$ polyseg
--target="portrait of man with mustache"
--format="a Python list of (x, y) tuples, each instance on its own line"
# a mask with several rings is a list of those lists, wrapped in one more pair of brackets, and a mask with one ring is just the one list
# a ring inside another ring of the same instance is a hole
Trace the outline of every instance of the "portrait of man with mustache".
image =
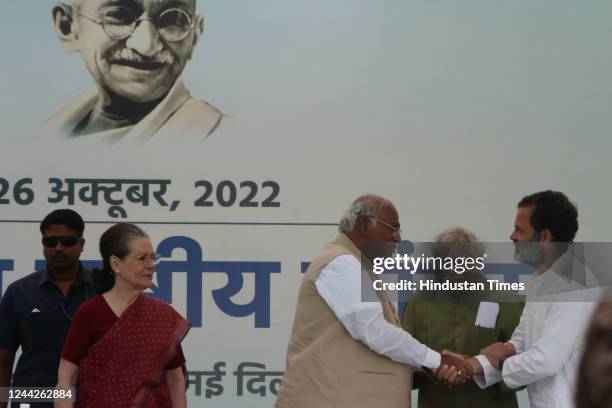
[(196, 14), (196, 0), (71, 0), (69, 4), (57, 4), (52, 11), (54, 26), (65, 51), (69, 53), (80, 52), (87, 69), (97, 84), (94, 88), (78, 96), (62, 108), (47, 123), (47, 128), (73, 139), (101, 140), (111, 143), (122, 141), (145, 141), (150, 139), (171, 140), (187, 135), (203, 140), (217, 129), (224, 117), (221, 111), (206, 102), (192, 98), (180, 77), (203, 31), (203, 17)]

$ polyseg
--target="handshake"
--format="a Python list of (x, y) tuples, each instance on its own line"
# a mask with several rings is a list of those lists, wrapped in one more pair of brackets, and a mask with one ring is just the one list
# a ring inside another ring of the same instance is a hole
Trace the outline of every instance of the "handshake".
[[(431, 371), (436, 380), (451, 386), (459, 386), (464, 384), (470, 380), (473, 375), (483, 375), (483, 368), (478, 359), (464, 355), (445, 350), (441, 352), (441, 362), (439, 367)], [(490, 345), (480, 351), (489, 361), (495, 368), (500, 369), (500, 363), (503, 364), (503, 360), (508, 357), (516, 354), (514, 346), (510, 343), (497, 342)]]

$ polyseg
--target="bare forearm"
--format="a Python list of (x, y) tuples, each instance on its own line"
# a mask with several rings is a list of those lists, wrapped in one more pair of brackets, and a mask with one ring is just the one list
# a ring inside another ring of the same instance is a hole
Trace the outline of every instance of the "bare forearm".
[[(74, 402), (73, 400), (63, 399), (58, 399), (54, 400), (54, 408), (73, 408), (74, 406)], [(73, 385), (61, 385), (58, 381), (57, 389), (62, 389), (67, 390), (75, 386)]]
[(54, 408), (73, 408), (75, 403), (69, 400), (64, 400), (57, 399), (54, 403)]
[(167, 371), (167, 379), (172, 405), (173, 408), (187, 408), (186, 388), (186, 384), (185, 377), (181, 366), (179, 368)]
[(170, 394), (170, 395), (172, 403), (172, 407), (175, 408), (187, 408), (187, 401), (185, 389), (181, 391), (173, 392), (171, 389)]
[[(61, 389), (67, 390), (75, 386), (78, 378), (79, 368), (76, 364), (61, 358), (58, 373), (58, 382), (56, 388)], [(54, 403), (54, 408), (70, 408), (74, 407), (74, 403), (72, 400), (60, 399), (56, 399)]]

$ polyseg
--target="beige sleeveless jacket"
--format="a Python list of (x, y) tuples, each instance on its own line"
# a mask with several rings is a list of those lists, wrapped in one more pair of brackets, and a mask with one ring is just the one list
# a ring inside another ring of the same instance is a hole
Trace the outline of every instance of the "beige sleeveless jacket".
[[(342, 255), (352, 255), (361, 261), (360, 251), (345, 234), (340, 234), (338, 238), (326, 245), (318, 256), (311, 264), (304, 276), (299, 292), (295, 317), (287, 352), (286, 368), (281, 388), (277, 397), (275, 408), (409, 408), (412, 373), (409, 366), (395, 362), (384, 356), (377, 354), (361, 342), (353, 339), (318, 292), (314, 283), (322, 269), (335, 258)], [(385, 319), (393, 325), (400, 326), (395, 309), (388, 300), (381, 299)], [(359, 271), (347, 270), (346, 273), (359, 273)]]

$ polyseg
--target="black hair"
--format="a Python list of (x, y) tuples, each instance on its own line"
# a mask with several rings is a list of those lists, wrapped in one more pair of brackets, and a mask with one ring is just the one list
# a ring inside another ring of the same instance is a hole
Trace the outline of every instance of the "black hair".
[(554, 242), (572, 242), (578, 229), (577, 208), (568, 198), (564, 193), (550, 190), (546, 190), (523, 197), (518, 204), (519, 208), (529, 207), (533, 206), (533, 211), (531, 215), (530, 222), (536, 232), (540, 232), (545, 229), (549, 229), (553, 236)]
[(70, 209), (59, 209), (51, 212), (44, 218), (40, 225), (40, 230), (43, 235), (47, 229), (53, 225), (63, 225), (77, 232), (78, 236), (82, 238), (85, 226), (82, 217), (76, 212)]
[(136, 225), (128, 223), (119, 223), (112, 226), (103, 233), (100, 239), (99, 248), (103, 263), (102, 268), (93, 270), (92, 280), (94, 288), (97, 293), (105, 293), (114, 287), (115, 281), (115, 273), (112, 269), (109, 258), (113, 255), (121, 259), (128, 255), (131, 251), (130, 241), (136, 238), (149, 237), (144, 231)]

